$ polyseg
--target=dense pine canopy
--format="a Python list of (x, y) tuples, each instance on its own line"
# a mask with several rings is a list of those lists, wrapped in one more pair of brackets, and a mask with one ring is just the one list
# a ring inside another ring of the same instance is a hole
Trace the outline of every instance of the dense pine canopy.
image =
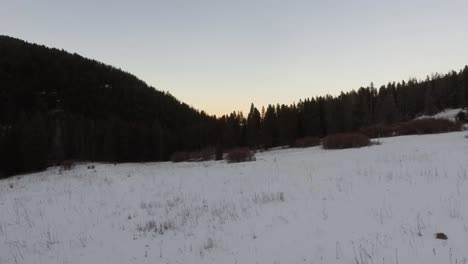
[(29, 43), (13, 38), (2, 36), (0, 40), (0, 86), (1, 170), (4, 175), (44, 168), (49, 163), (55, 163), (65, 159), (118, 162), (160, 160), (167, 159), (174, 150), (185, 149), (193, 149), (216, 143), (216, 119), (194, 109), (179, 101), (168, 93), (156, 90), (134, 76), (116, 68), (74, 54)]
[(0, 36), (0, 176), (44, 169), (48, 165), (57, 164), (64, 160), (115, 162), (136, 162), (166, 160), (176, 151), (189, 151), (212, 147), (223, 149), (246, 145), (251, 148), (266, 148), (291, 145), (300, 137), (322, 137), (329, 134), (354, 131), (370, 126), (408, 120), (420, 114), (432, 114), (447, 108), (465, 107), (468, 101), (468, 66), (459, 72), (431, 76), (422, 81), (412, 80), (393, 83), (377, 88), (372, 85), (335, 96), (322, 96), (305, 99), (290, 105), (269, 105), (260, 110), (252, 104), (247, 117), (239, 112), (217, 118), (194, 109), (179, 101), (168, 93), (156, 90), (134, 76), (114, 67), (67, 52), (33, 44), (5, 36)]

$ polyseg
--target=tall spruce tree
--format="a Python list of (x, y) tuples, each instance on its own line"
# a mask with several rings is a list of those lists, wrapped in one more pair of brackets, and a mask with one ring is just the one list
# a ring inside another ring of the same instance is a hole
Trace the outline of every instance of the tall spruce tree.
[(277, 128), (277, 117), (275, 107), (272, 105), (268, 105), (263, 121), (262, 140), (263, 147), (266, 149), (270, 148), (277, 145), (277, 137), (278, 133)]
[(438, 112), (438, 110), (436, 106), (436, 102), (435, 98), (433, 85), (434, 85), (432, 81), (429, 81), (426, 87), (425, 98), (424, 110), (424, 114), (429, 115), (433, 115)]
[(260, 113), (253, 103), (252, 102), (250, 109), (250, 111), (247, 118), (246, 127), (246, 135), (247, 145), (252, 148), (255, 149), (260, 145), (261, 125), (261, 117)]

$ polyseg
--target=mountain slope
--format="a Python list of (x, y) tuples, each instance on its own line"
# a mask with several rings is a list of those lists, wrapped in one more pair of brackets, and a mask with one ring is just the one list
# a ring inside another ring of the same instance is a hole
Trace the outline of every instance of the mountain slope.
[(297, 140), (309, 137), (318, 138), (337, 133), (373, 131), (377, 128), (412, 119), (423, 114), (430, 115), (447, 108), (465, 108), (468, 104), (468, 66), (457, 72), (451, 71), (446, 74), (434, 74), (424, 80), (411, 79), (406, 82), (390, 83), (377, 88), (373, 84), (335, 96), (328, 95), (305, 99), (289, 105), (282, 104), (270, 105), (259, 110), (252, 104), (246, 117), (242, 112), (235, 112), (217, 119), (197, 111), (168, 94), (154, 89), (132, 75), (110, 66), (63, 51), (48, 48), (8, 37), (0, 37), (0, 177), (17, 173), (40, 170), (68, 159), (86, 161), (127, 162), (167, 160), (175, 151), (187, 151), (216, 148), (217, 152), (239, 146), (261, 149), (295, 145)]
[[(167, 159), (171, 152), (180, 149), (191, 149), (215, 143), (216, 137), (213, 130), (207, 128), (215, 125), (215, 119), (180, 102), (169, 94), (157, 90), (130, 74), (105, 64), (63, 51), (29, 43), (6, 36), (0, 36), (0, 141), (3, 151), (2, 158), (3, 175), (44, 168), (47, 163), (68, 159), (111, 161), (138, 161)], [(34, 166), (27, 165), (34, 156), (43, 160)], [(43, 143), (46, 136), (46, 149), (38, 145), (38, 141)], [(26, 139), (30, 139), (29, 145), (25, 145)], [(40, 149), (33, 149), (31, 145), (36, 145)]]

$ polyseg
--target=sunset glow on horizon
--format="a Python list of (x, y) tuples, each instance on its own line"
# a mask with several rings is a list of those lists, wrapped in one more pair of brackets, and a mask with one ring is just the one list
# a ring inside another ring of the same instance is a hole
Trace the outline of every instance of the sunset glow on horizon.
[(155, 88), (169, 92), (183, 102), (211, 114), (221, 115), (236, 111), (247, 112), (252, 102), (259, 108), (271, 104), (289, 104), (307, 98), (329, 94), (334, 95), (374, 83), (378, 86), (411, 78), (423, 79), (432, 73), (445, 73), (451, 70), (461, 70), (468, 62), (468, 2), (464, 1), (268, 1), (207, 1), (62, 1), (56, 0), (34, 1), (21, 0), (4, 2), (0, 11), (0, 33), (35, 43), (61, 49), (109, 64), (133, 74)]

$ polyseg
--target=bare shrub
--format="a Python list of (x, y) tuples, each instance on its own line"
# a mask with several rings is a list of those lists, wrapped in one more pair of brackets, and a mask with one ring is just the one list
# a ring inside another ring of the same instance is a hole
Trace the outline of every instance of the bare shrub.
[(181, 152), (176, 152), (171, 155), (171, 161), (174, 162), (178, 162), (193, 161), (191, 162), (204, 161), (212, 160), (215, 158), (216, 150), (214, 147), (206, 147), (199, 151), (185, 152), (179, 151)]
[(212, 147), (206, 147), (200, 151), (201, 160), (203, 161), (212, 160), (215, 158), (216, 154), (216, 148)]
[(455, 122), (445, 119), (441, 119), (430, 118), (426, 119), (413, 120), (412, 122), (403, 123), (410, 127), (405, 130), (405, 134), (427, 134), (442, 133), (456, 131), (460, 131), (463, 125), (459, 122)]
[(73, 168), (75, 165), (74, 161), (72, 160), (65, 160), (61, 162), (61, 170), (69, 170), (73, 169)]
[(235, 148), (227, 152), (226, 156), (226, 160), (230, 163), (240, 162), (251, 161), (255, 160), (255, 156), (254, 152), (245, 147), (243, 148)]
[(171, 161), (176, 163), (177, 162), (181, 162), (188, 161), (190, 158), (190, 154), (186, 152), (176, 152), (171, 155)]
[(223, 158), (223, 150), (222, 148), (218, 146), (215, 151), (215, 160), (222, 160)]
[(462, 122), (455, 122), (445, 119), (427, 118), (425, 119), (420, 119), (388, 125), (378, 125), (361, 129), (361, 133), (373, 138), (380, 137), (386, 137), (406, 135), (412, 135), (429, 134), (442, 133), (456, 131), (460, 131), (462, 128)]
[(256, 194), (254, 196), (253, 201), (258, 204), (263, 204), (275, 202), (284, 202), (285, 200), (285, 196), (284, 192), (277, 192), (279, 193), (275, 193), (267, 194), (268, 193)]
[(296, 140), (293, 146), (295, 147), (302, 148), (312, 147), (317, 146), (321, 144), (321, 139), (316, 137), (303, 137), (305, 138), (300, 138)]
[(207, 242), (205, 243), (203, 247), (205, 250), (209, 250), (214, 248), (215, 247), (215, 243), (213, 239), (212, 238), (208, 238)]
[(324, 149), (334, 149), (355, 148), (363, 147), (365, 146), (369, 146), (371, 143), (370, 139), (366, 135), (358, 133), (346, 133), (348, 134), (342, 133), (344, 134), (338, 134), (330, 135), (326, 137), (322, 140), (322, 145)]
[(188, 153), (189, 157), (188, 161), (200, 161), (201, 159), (201, 152), (197, 151), (193, 151), (193, 152)]
[(143, 225), (139, 225), (137, 226), (137, 230), (140, 232), (157, 232), (158, 228), (158, 224), (153, 220), (151, 220)]
[(373, 126), (366, 127), (360, 129), (360, 133), (361, 133), (371, 138), (386, 137), (397, 136), (395, 131), (396, 129), (396, 125), (375, 125)]
[(175, 230), (175, 226), (173, 222), (168, 221), (161, 223), (158, 224), (156, 221), (152, 220), (150, 221), (149, 221), (143, 225), (137, 225), (137, 229), (139, 232), (146, 233), (157, 233), (161, 235), (163, 235), (166, 231), (171, 230)]
[(190, 161), (205, 161), (212, 160), (215, 158), (215, 154), (216, 150), (214, 147), (207, 147), (199, 151), (195, 151), (190, 153)]

